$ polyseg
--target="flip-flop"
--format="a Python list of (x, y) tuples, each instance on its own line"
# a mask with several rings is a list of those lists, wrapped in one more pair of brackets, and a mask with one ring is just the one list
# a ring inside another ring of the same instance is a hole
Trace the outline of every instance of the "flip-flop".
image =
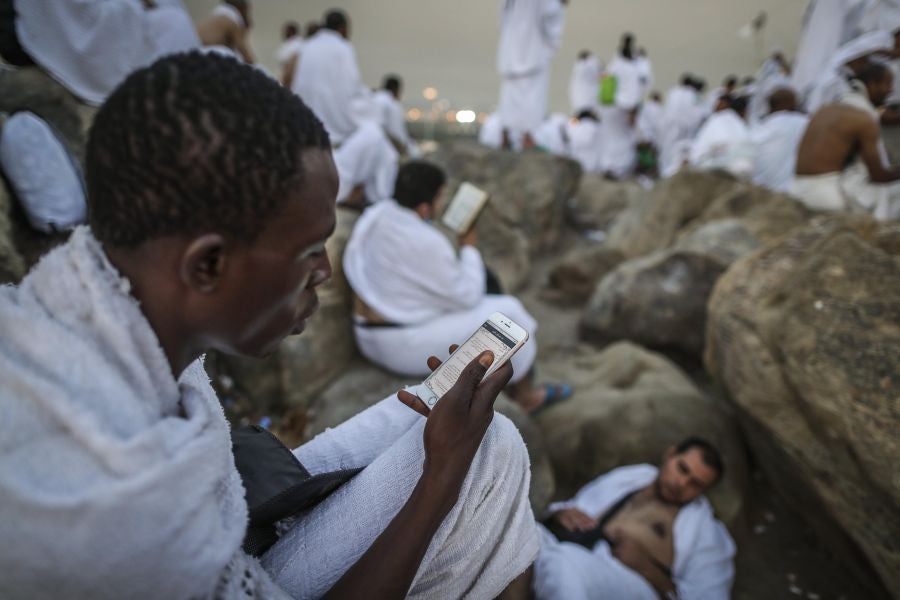
[(573, 388), (567, 384), (543, 384), (546, 394), (545, 398), (543, 403), (533, 410), (529, 412), (529, 416), (536, 416), (544, 410), (552, 405), (557, 404), (571, 397), (573, 393)]

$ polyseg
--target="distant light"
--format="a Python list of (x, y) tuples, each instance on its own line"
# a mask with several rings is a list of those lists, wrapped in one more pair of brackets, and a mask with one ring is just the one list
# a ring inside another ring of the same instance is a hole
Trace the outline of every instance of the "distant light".
[(417, 108), (412, 108), (407, 111), (407, 118), (411, 121), (417, 121), (421, 119), (422, 115), (421, 111)]
[(422, 94), (425, 99), (431, 101), (435, 100), (438, 96), (438, 92), (436, 88), (430, 86), (425, 88), (424, 87)]
[(476, 113), (471, 110), (461, 110), (456, 113), (455, 118), (457, 122), (462, 124), (473, 123), (476, 119)]
[(457, 113), (453, 111), (449, 111), (445, 113), (445, 117), (446, 121), (451, 123), (457, 120)]

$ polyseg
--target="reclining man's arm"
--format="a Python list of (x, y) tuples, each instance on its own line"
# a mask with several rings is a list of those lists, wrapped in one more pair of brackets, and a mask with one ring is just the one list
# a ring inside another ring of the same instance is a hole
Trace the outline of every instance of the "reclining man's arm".
[[(493, 359), (490, 353), (485, 353), (466, 367), (458, 381), (429, 414), (424, 434), (425, 461), (422, 474), (410, 497), (393, 520), (363, 555), (326, 594), (326, 598), (365, 598), (382, 599), (405, 597), (433, 536), (458, 499), (459, 492), (483, 437), (493, 417), (493, 403), (512, 375), (512, 368), (508, 363), (482, 382), (485, 372)], [(406, 393), (403, 401), (408, 404), (413, 401)]]
[(872, 183), (887, 183), (900, 180), (900, 167), (890, 168), (883, 163), (879, 146), (880, 140), (880, 129), (876, 121), (867, 119), (861, 127), (859, 136), (860, 154), (866, 166)]

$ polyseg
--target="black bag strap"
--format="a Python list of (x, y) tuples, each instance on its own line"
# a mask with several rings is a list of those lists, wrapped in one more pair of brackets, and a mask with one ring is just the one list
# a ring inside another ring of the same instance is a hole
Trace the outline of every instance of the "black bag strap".
[(275, 523), (317, 505), (363, 469), (357, 468), (311, 475), (289, 449), (269, 431), (259, 426), (254, 425), (237, 428), (232, 431), (232, 449), (236, 465), (245, 488), (249, 514), (249, 526), (244, 542), (244, 550), (254, 556), (261, 556), (277, 539)]

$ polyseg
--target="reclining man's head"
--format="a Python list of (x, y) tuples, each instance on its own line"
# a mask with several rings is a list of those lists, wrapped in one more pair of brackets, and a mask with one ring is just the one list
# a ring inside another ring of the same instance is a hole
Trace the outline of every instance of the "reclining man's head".
[(718, 450), (709, 442), (699, 437), (692, 436), (667, 450), (664, 456), (655, 485), (657, 496), (662, 500), (671, 504), (684, 505), (696, 499), (715, 485), (724, 476), (724, 463)]
[(131, 75), (108, 99), (97, 115), (88, 140), (86, 163), (90, 226), (114, 266), (131, 282), (131, 290), (160, 341), (175, 376), (208, 349), (243, 355), (261, 355), (272, 351), (285, 336), (299, 332), (318, 305), (315, 288), (332, 275), (324, 244), (335, 228), (335, 196), (339, 185), (327, 134), (318, 119), (295, 95), (253, 68), (223, 57), (195, 53), (171, 56)]

